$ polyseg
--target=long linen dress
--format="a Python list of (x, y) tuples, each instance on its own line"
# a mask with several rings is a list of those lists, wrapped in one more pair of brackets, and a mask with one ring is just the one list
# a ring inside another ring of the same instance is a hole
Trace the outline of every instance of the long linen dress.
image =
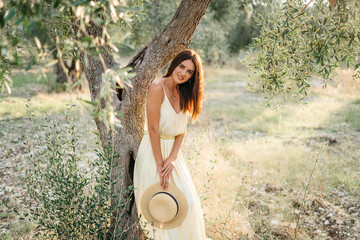
[[(180, 226), (172, 229), (164, 229), (156, 228), (147, 223), (141, 212), (140, 205), (143, 192), (150, 186), (161, 181), (157, 171), (156, 162), (153, 153), (147, 126), (147, 117), (145, 117), (145, 124), (144, 135), (139, 147), (134, 170), (134, 185), (135, 199), (140, 220), (142, 227), (145, 231), (146, 237), (157, 240), (206, 240), (205, 231), (202, 211), (199, 199), (187, 167), (180, 150), (177, 158), (175, 162), (175, 166), (169, 178), (169, 182), (176, 185), (184, 194), (188, 203), (188, 210), (186, 218)], [(176, 136), (182, 134), (186, 129), (188, 115), (184, 112), (176, 113), (166, 95), (164, 89), (164, 99), (161, 105), (159, 126), (162, 158), (165, 160), (171, 153)]]

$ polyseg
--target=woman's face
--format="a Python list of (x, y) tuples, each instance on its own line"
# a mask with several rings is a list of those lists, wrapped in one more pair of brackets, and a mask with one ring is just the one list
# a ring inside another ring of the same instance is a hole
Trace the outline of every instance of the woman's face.
[(195, 66), (192, 60), (188, 59), (189, 60), (185, 60), (178, 65), (174, 70), (172, 74), (172, 76), (176, 84), (181, 84), (187, 82), (193, 75), (195, 70)]

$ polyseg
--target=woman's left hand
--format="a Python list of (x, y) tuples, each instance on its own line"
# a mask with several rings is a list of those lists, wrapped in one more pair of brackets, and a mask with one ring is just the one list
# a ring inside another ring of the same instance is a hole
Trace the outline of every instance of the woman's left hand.
[(174, 168), (174, 166), (176, 158), (169, 156), (171, 157), (169, 157), (165, 160), (164, 160), (162, 169), (161, 170), (161, 175), (162, 177), (166, 177), (169, 176)]

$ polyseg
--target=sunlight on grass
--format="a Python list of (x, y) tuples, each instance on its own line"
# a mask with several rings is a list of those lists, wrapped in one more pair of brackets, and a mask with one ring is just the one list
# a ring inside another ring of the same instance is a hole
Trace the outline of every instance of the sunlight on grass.
[(215, 239), (234, 239), (240, 235), (245, 236), (251, 233), (251, 228), (247, 220), (246, 208), (241, 211), (234, 211), (234, 208), (239, 201), (238, 196), (241, 184), (238, 178), (239, 176), (234, 175), (233, 168), (231, 164), (223, 158), (221, 153), (224, 149), (223, 142), (214, 140), (211, 136), (213, 132), (203, 132), (199, 134), (195, 134), (190, 130), (184, 145), (186, 159), (196, 186), (200, 193), (200, 198), (202, 203), (207, 230), (208, 235)]
[(239, 70), (226, 67), (221, 68), (219, 67), (209, 67), (205, 68), (205, 84), (208, 86), (218, 86), (222, 84), (226, 87), (226, 83), (239, 82), (246, 82), (248, 77), (248, 76), (247, 72), (243, 70)]
[[(296, 212), (302, 201), (315, 161), (319, 158), (305, 201), (311, 207), (312, 201), (337, 201), (339, 194), (347, 195), (346, 201), (342, 203), (345, 209), (355, 204), (359, 196), (360, 172), (358, 143), (360, 139), (358, 132), (360, 121), (360, 101), (352, 95), (342, 95), (340, 89), (336, 97), (318, 89), (308, 97), (306, 106), (297, 103), (285, 102), (278, 110), (261, 107), (262, 98), (259, 94), (247, 92), (245, 84), (226, 85), (227, 82), (246, 81), (236, 70), (230, 71), (219, 69), (211, 69), (206, 91), (204, 109), (196, 125), (189, 127), (188, 139), (200, 141), (203, 145), (198, 150), (199, 143), (188, 143), (185, 148), (187, 152), (200, 151), (193, 170), (195, 183), (200, 190), (205, 182), (209, 190), (203, 203), (209, 233), (215, 239), (239, 239), (239, 236), (264, 237), (271, 239), (275, 236), (293, 236), (296, 223)], [(303, 230), (299, 233), (302, 239), (313, 239), (314, 230), (318, 231), (319, 236), (326, 236), (328, 230), (318, 219), (324, 213), (320, 212), (315, 215), (310, 214), (306, 219), (307, 223), (303, 223)], [(238, 227), (238, 223), (242, 226), (241, 230), (227, 230)], [(215, 166), (212, 175), (207, 174), (213, 165)], [(349, 214), (342, 219), (350, 219), (353, 217)], [(193, 158), (188, 165), (193, 166)], [(216, 159), (216, 164), (213, 164), (211, 159)], [(223, 228), (227, 224), (233, 225)]]
[[(58, 94), (41, 94), (41, 93), (33, 97), (29, 98), (30, 100), (29, 105), (32, 112), (37, 116), (44, 114), (60, 114), (64, 112), (67, 107), (66, 104), (75, 104), (83, 107), (79, 108), (84, 110), (88, 108), (87, 104), (79, 100), (79, 98), (88, 100), (90, 98), (86, 95), (77, 95), (75, 94), (72, 96), (66, 93)], [(26, 99), (19, 97), (8, 97), (1, 100), (0, 113), (0, 120), (4, 120), (22, 118), (26, 117), (26, 104), (28, 103), (28, 99)]]
[[(286, 101), (279, 109), (265, 108), (263, 95), (249, 92), (246, 85), (247, 71), (225, 68), (206, 67), (206, 77), (205, 100), (203, 110), (195, 124), (189, 125), (182, 149), (202, 204), (208, 237), (215, 239), (288, 239), (293, 237), (297, 212), (301, 212), (301, 226), (299, 239), (320, 239), (332, 236), (331, 230), (323, 221), (344, 222), (340, 229), (353, 236), (357, 236), (358, 207), (360, 176), (360, 166), (358, 162), (360, 158), (360, 100), (353, 87), (346, 89), (341, 88), (346, 84), (329, 85), (328, 89), (313, 88), (306, 105)], [(24, 120), (27, 98), (31, 99), (31, 108), (36, 116), (44, 114), (59, 115), (63, 113), (68, 103), (75, 103), (77, 107), (73, 114), (79, 114), (90, 121), (81, 122), (82, 128), (96, 127), (90, 116), (90, 106), (78, 99), (89, 99), (89, 94), (47, 94), (43, 92), (36, 92), (28, 97), (18, 95), (0, 99), (0, 122), (15, 119), (21, 125)], [(24, 83), (15, 88), (25, 89), (32, 86)], [(309, 177), (318, 155), (318, 161), (313, 175)], [(28, 234), (13, 232), (17, 237)], [(318, 203), (324, 201), (328, 204), (319, 207)], [(89, 136), (84, 136), (83, 143), (87, 143)], [(345, 239), (343, 235), (335, 235), (340, 239)]]
[(19, 71), (21, 72), (19, 72), (13, 76), (13, 88), (19, 88), (23, 87), (27, 85), (36, 85), (34, 84), (46, 86), (47, 85), (51, 82), (55, 82), (54, 75), (51, 75), (47, 77), (49, 78), (44, 78), (44, 76), (33, 71), (25, 72)]

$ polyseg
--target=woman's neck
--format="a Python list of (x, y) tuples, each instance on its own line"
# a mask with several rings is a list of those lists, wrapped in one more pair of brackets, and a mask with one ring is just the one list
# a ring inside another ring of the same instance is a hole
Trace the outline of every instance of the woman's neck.
[(178, 88), (178, 84), (176, 84), (171, 76), (164, 78), (164, 82), (165, 86), (174, 92), (176, 92)]

